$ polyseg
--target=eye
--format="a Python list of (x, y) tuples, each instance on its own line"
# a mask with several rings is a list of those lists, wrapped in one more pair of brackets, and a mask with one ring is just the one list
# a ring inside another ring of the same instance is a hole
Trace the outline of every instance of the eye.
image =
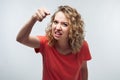
[(63, 26), (66, 27), (68, 26), (68, 23), (62, 23)]
[(58, 21), (53, 21), (54, 24), (58, 24)]

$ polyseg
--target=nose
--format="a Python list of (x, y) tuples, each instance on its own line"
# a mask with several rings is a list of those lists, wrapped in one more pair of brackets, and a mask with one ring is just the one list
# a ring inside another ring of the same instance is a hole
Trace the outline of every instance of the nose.
[(61, 30), (61, 25), (59, 24), (57, 24), (56, 27), (57, 30)]

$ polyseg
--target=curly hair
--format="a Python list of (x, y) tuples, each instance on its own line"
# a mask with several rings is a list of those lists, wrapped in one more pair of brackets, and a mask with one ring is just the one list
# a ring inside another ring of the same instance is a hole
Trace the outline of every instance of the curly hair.
[(51, 45), (53, 45), (57, 42), (56, 41), (53, 36), (52, 33), (52, 24), (57, 13), (59, 12), (63, 12), (66, 17), (67, 18), (70, 25), (69, 33), (68, 38), (68, 43), (70, 47), (71, 48), (73, 53), (78, 53), (76, 52), (80, 51), (80, 49), (82, 45), (82, 43), (84, 39), (84, 22), (81, 18), (81, 16), (77, 11), (76, 9), (71, 7), (67, 5), (63, 6), (59, 6), (57, 11), (55, 12), (51, 18), (51, 19), (50, 23), (46, 29), (46, 35), (48, 39), (49, 43), (48, 41), (49, 45), (53, 46)]

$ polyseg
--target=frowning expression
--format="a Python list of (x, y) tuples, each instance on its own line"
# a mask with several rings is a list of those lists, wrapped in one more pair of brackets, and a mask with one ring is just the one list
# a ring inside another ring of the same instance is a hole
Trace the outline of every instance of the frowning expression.
[(63, 12), (58, 12), (58, 14), (57, 12), (53, 21), (52, 28), (52, 33), (53, 37), (57, 40), (67, 40), (68, 39), (69, 25), (68, 20), (64, 14)]

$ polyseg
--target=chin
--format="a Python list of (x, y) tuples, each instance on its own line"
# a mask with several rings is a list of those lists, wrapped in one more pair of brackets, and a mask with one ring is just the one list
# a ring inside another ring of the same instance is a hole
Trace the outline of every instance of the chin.
[(53, 38), (56, 40), (60, 40), (60, 38), (56, 37)]

